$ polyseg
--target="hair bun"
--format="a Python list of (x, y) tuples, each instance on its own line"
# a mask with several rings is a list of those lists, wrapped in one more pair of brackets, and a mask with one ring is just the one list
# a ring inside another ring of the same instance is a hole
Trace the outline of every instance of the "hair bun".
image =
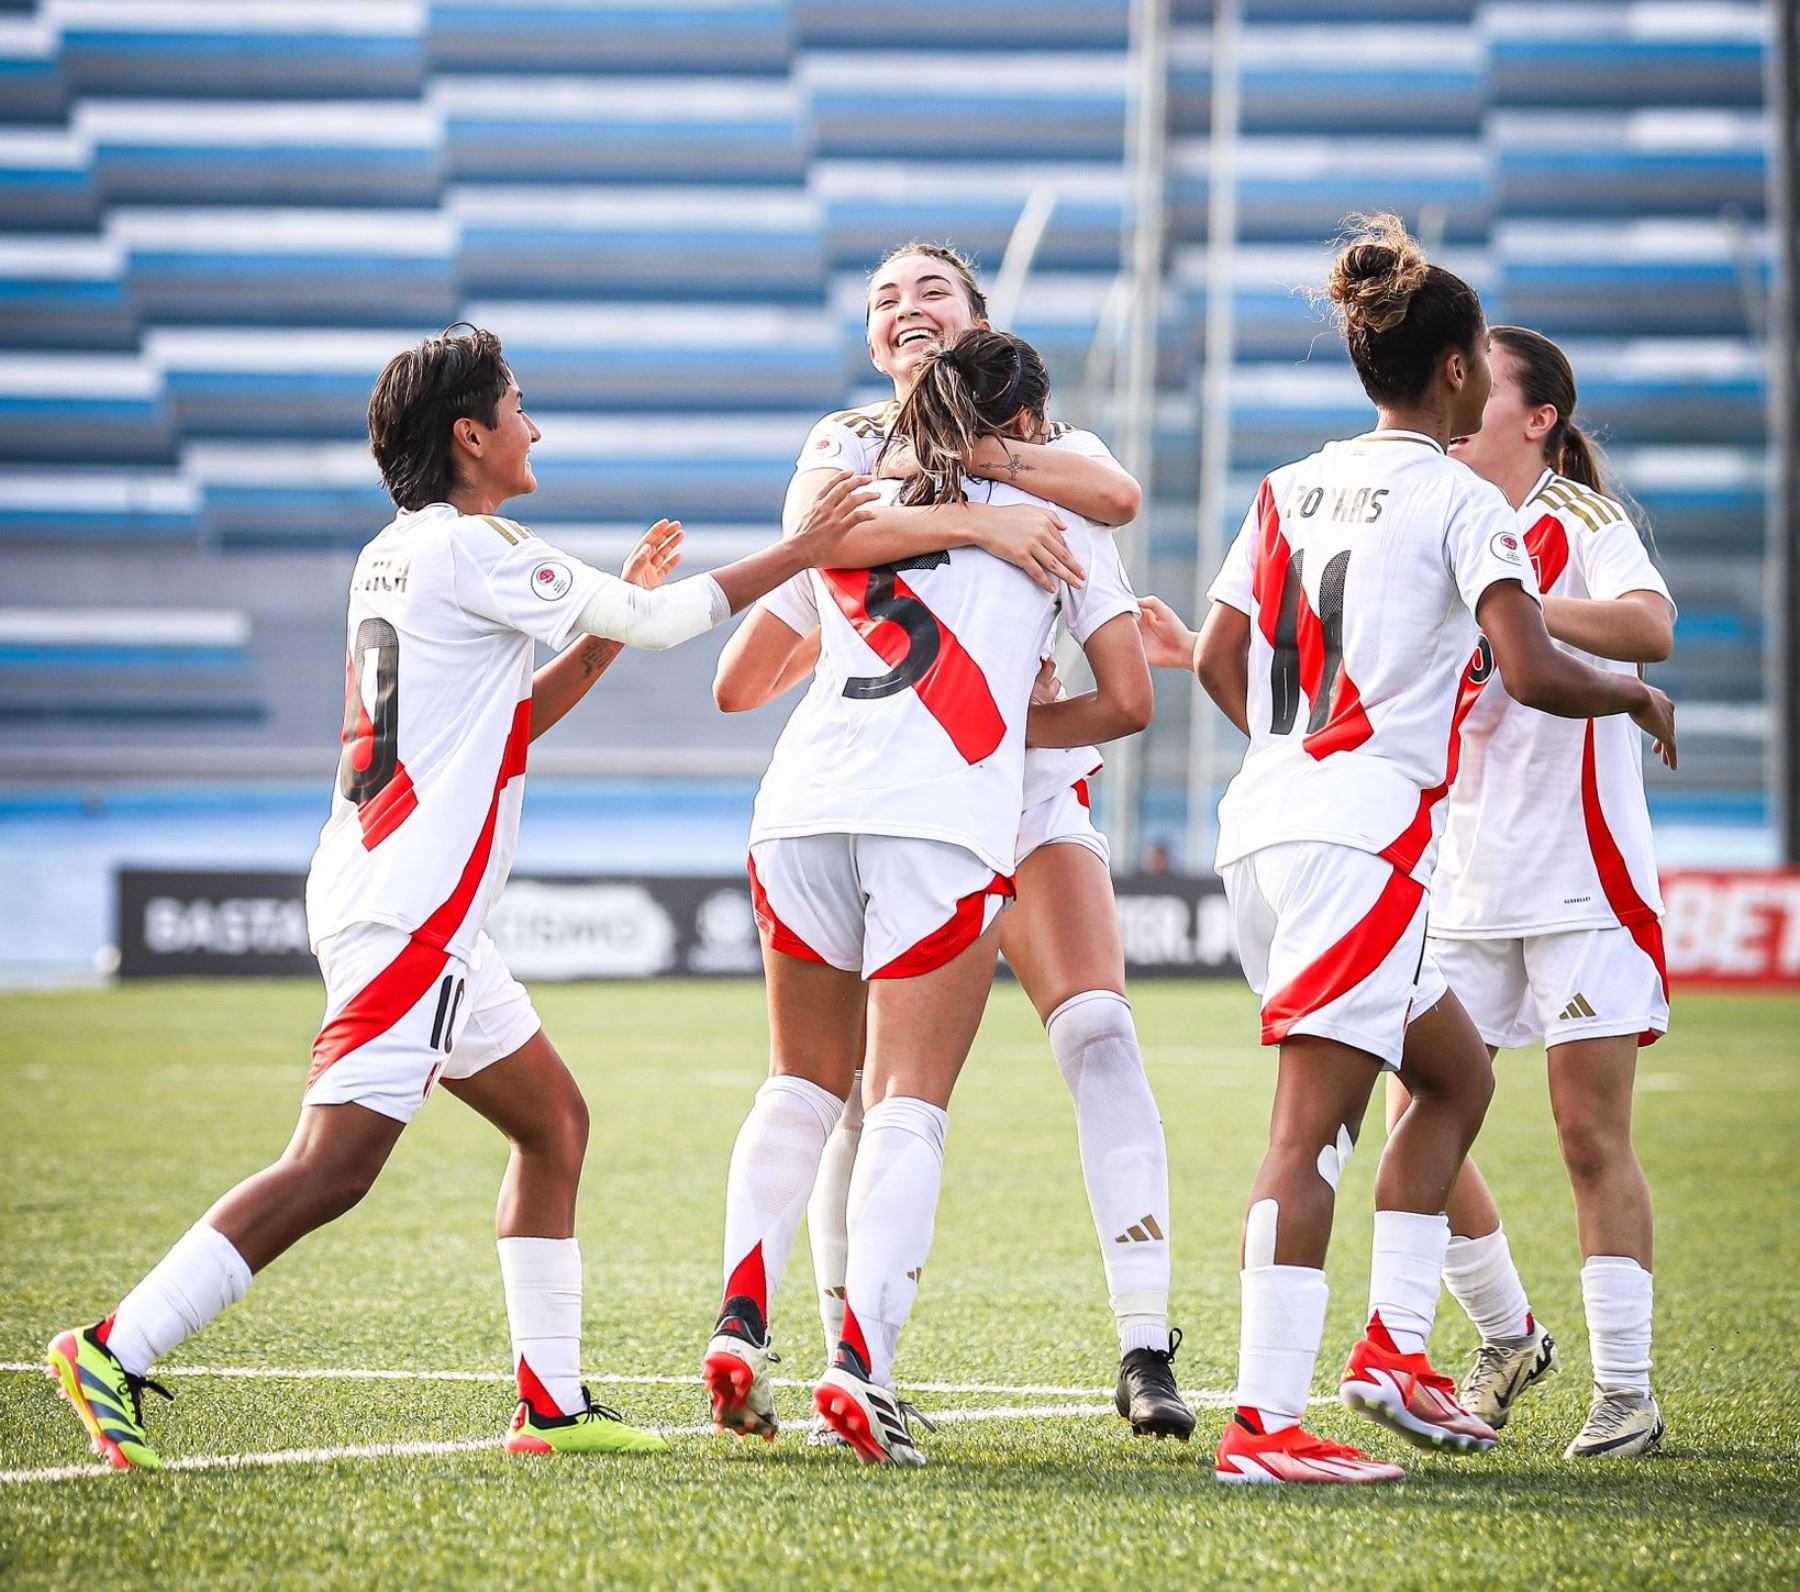
[(1416, 241), (1410, 237), (1400, 219), (1391, 213), (1350, 217), (1351, 231), (1333, 262), (1326, 280), (1325, 295), (1338, 306), (1350, 331), (1384, 333), (1404, 321), (1416, 294), (1426, 281), (1430, 267)]

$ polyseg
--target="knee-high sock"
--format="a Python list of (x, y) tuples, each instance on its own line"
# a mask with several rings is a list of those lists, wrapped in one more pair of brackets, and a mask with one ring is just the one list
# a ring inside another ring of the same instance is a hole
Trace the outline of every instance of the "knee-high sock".
[(227, 1238), (203, 1222), (192, 1227), (122, 1301), (114, 1313), (104, 1341), (130, 1374), (144, 1376), (156, 1361), (244, 1296), (252, 1278), (250, 1268)]
[(824, 1149), (844, 1103), (822, 1087), (795, 1076), (774, 1076), (764, 1082), (735, 1142), (727, 1179), (724, 1254), (724, 1298), (747, 1298), (759, 1315), (753, 1329), (766, 1331), (770, 1301), (780, 1280), (806, 1207)]
[(1509, 1243), (1503, 1226), (1477, 1239), (1452, 1235), (1445, 1257), (1444, 1280), (1449, 1292), (1477, 1328), (1485, 1342), (1517, 1342), (1531, 1336), (1535, 1325), (1523, 1283), (1511, 1256)]
[(1374, 1220), (1370, 1291), (1370, 1323), (1383, 1325), (1400, 1354), (1424, 1353), (1434, 1319), (1450, 1232), (1447, 1216), (1377, 1209)]
[(1168, 1161), (1161, 1119), (1146, 1077), (1129, 1003), (1115, 992), (1099, 990), (1080, 993), (1057, 1007), (1046, 1023), (1047, 1036), (1074, 1101), (1083, 1176), (1099, 1242), (1122, 1355), (1137, 1348), (1166, 1348), (1170, 1269)]
[(582, 1301), (582, 1272), (578, 1241), (573, 1238), (507, 1237), (497, 1241), (519, 1396), (540, 1416), (573, 1415), (586, 1407), (580, 1376), (580, 1340)]
[(1241, 1305), (1239, 1369), (1234, 1401), (1259, 1415), (1264, 1431), (1272, 1432), (1296, 1425), (1304, 1417), (1330, 1293), (1324, 1271), (1315, 1268), (1265, 1265), (1246, 1268), (1240, 1273)]
[(1634, 1258), (1621, 1256), (1591, 1256), (1583, 1263), (1581, 1278), (1595, 1386), (1603, 1391), (1636, 1391), (1647, 1395), (1650, 1391), (1653, 1291), (1653, 1277)]
[(860, 1353), (876, 1383), (890, 1383), (897, 1338), (910, 1312), (931, 1243), (941, 1182), (947, 1113), (916, 1097), (891, 1097), (868, 1109), (849, 1192), (845, 1319), (842, 1342)]
[(860, 1072), (854, 1075), (851, 1094), (825, 1147), (806, 1215), (827, 1362), (838, 1344), (843, 1328), (847, 1245), (847, 1210), (850, 1182), (864, 1123)]

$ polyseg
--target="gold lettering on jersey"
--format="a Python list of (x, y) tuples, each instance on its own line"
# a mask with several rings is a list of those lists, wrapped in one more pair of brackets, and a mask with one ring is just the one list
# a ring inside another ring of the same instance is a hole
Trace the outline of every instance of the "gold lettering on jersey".
[(372, 593), (403, 593), (406, 589), (410, 570), (411, 556), (381, 555), (370, 560), (364, 568), (362, 576), (355, 584), (355, 590)]
[(1321, 517), (1340, 523), (1372, 524), (1378, 521), (1390, 489), (1386, 487), (1354, 486), (1347, 485), (1327, 488), (1296, 483), (1289, 496), (1289, 507), (1302, 519)]

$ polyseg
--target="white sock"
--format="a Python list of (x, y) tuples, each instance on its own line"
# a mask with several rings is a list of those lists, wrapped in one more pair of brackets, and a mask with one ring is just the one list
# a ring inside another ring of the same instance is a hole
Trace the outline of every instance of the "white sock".
[(1595, 1387), (1603, 1391), (1633, 1391), (1650, 1394), (1653, 1293), (1653, 1277), (1634, 1258), (1617, 1256), (1591, 1256), (1582, 1266), (1581, 1279)]
[(794, 1076), (774, 1076), (763, 1083), (736, 1140), (729, 1168), (726, 1192), (724, 1260), (724, 1298), (745, 1297), (754, 1303), (766, 1331), (770, 1302), (778, 1286), (807, 1205), (825, 1146), (845, 1103), (820, 1086)]
[(1535, 1326), (1525, 1290), (1511, 1255), (1503, 1227), (1476, 1239), (1452, 1234), (1444, 1260), (1444, 1281), (1450, 1293), (1476, 1327), (1485, 1343), (1516, 1343), (1530, 1336)]
[(506, 1237), (496, 1240), (519, 1394), (539, 1415), (574, 1414), (585, 1408), (580, 1371), (580, 1340), (583, 1287), (579, 1244), (575, 1238)]
[(1423, 1353), (1434, 1319), (1450, 1232), (1446, 1215), (1379, 1210), (1375, 1214), (1370, 1289), (1370, 1323), (1379, 1318), (1400, 1354)]
[(128, 1294), (115, 1311), (105, 1343), (130, 1374), (144, 1376), (157, 1360), (242, 1298), (252, 1281), (250, 1268), (228, 1238), (204, 1223), (196, 1223)]
[(874, 1382), (889, 1383), (898, 1335), (910, 1312), (930, 1247), (940, 1189), (948, 1118), (944, 1110), (914, 1097), (890, 1097), (868, 1109), (849, 1193), (844, 1341), (864, 1356)]
[(864, 1122), (860, 1070), (854, 1074), (851, 1093), (823, 1152), (806, 1215), (827, 1362), (837, 1346), (843, 1329), (847, 1244), (847, 1206), (850, 1182)]
[(1270, 1265), (1240, 1271), (1241, 1307), (1239, 1366), (1235, 1402), (1258, 1412), (1265, 1431), (1273, 1432), (1298, 1424), (1305, 1413), (1330, 1293), (1323, 1269)]
[(1161, 1119), (1146, 1077), (1129, 1002), (1113, 991), (1095, 990), (1078, 994), (1061, 1004), (1046, 1021), (1046, 1034), (1074, 1101), (1083, 1176), (1098, 1237), (1122, 1356), (1135, 1349), (1168, 1347), (1167, 1310), (1170, 1274), (1168, 1161)]

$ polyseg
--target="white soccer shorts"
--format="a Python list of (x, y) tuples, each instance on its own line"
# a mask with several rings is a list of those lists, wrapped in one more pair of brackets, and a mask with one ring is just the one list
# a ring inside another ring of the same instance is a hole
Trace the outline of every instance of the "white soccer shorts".
[(1669, 1029), (1669, 1006), (1666, 978), (1661, 961), (1660, 924), (1648, 923), (1635, 930), (1624, 927), (1594, 928), (1508, 939), (1430, 938), (1431, 955), (1471, 1016), (1485, 1043), (1504, 1050), (1543, 1042), (1549, 1047), (1586, 1039), (1636, 1034), (1642, 1046), (1652, 1043)]
[(1095, 853), (1103, 863), (1110, 865), (1110, 850), (1107, 840), (1091, 821), (1089, 782), (1085, 778), (1027, 808), (1022, 812), (1014, 866), (1022, 863), (1034, 851), (1043, 846), (1055, 844), (1078, 844)]
[(921, 838), (837, 833), (773, 838), (752, 846), (748, 869), (756, 918), (769, 946), (784, 954), (858, 973), (865, 979), (916, 977), (944, 966), (980, 937), (1014, 893), (1013, 883), (960, 845)]
[(1291, 1035), (1322, 1036), (1370, 1053), (1389, 1071), (1399, 1067), (1408, 1022), (1437, 1005), (1446, 987), (1425, 946), (1426, 892), (1422, 886), (1375, 854), (1328, 842), (1292, 841), (1263, 848), (1225, 866), (1223, 877), (1236, 928), (1240, 959), (1250, 986), (1262, 999), (1262, 1044), (1275, 1046)]
[(468, 963), (384, 925), (353, 925), (322, 943), (318, 953), (327, 993), (325, 1020), (316, 1042), (303, 1105), (358, 1104), (404, 1123), (421, 1107), (439, 1078), (466, 1079), (519, 1050), (542, 1027), (526, 991), (511, 975), (492, 940), (483, 932)]

